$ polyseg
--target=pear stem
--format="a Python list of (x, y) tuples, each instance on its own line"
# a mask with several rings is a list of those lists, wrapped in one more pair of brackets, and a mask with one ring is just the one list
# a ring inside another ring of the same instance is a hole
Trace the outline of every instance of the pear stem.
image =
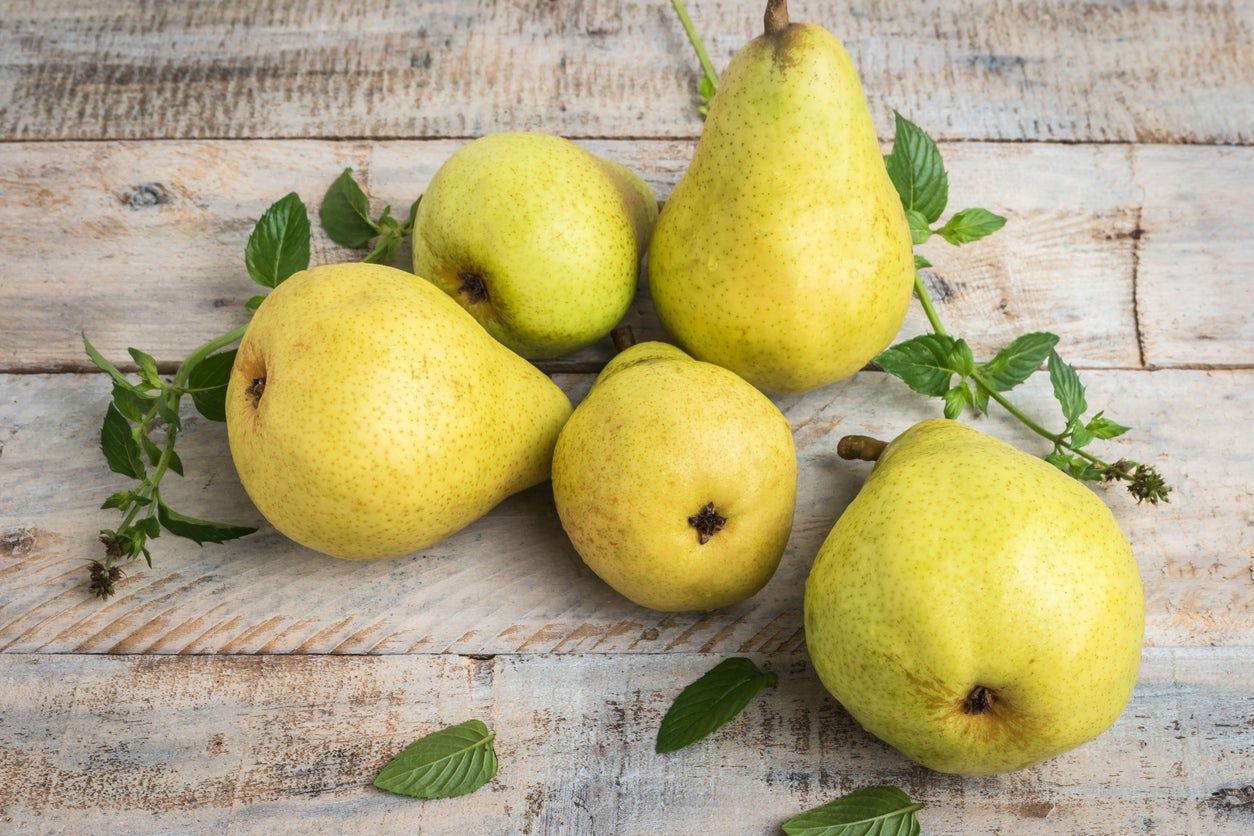
[(849, 435), (841, 438), (837, 444), (837, 453), (841, 458), (846, 460), (877, 461), (887, 446), (886, 442), (871, 437), (859, 435)]
[(683, 0), (672, 0), (672, 5), (678, 16), (687, 36), (697, 55), (705, 77), (708, 81), (712, 89), (716, 89), (718, 76), (699, 36), (688, 14)]
[(636, 339), (632, 327), (628, 325), (624, 325), (615, 328), (611, 333), (611, 339), (615, 349), (616, 353), (620, 353), (636, 344)]
[(764, 14), (764, 29), (767, 36), (777, 35), (787, 29), (790, 24), (787, 0), (769, 0)]

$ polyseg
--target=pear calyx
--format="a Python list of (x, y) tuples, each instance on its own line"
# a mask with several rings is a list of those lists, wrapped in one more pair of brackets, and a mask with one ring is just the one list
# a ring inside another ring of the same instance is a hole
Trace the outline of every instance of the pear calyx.
[(787, 0), (769, 0), (764, 14), (764, 29), (767, 36), (776, 35), (787, 29), (790, 24)]
[(846, 460), (877, 461), (887, 446), (887, 443), (871, 437), (858, 435), (851, 435), (840, 438), (837, 447), (837, 453), (841, 458)]
[(706, 504), (697, 514), (688, 518), (688, 524), (697, 530), (699, 544), (704, 545), (718, 532), (725, 526), (727, 519), (718, 513), (712, 501)]
[(982, 685), (976, 685), (963, 700), (962, 709), (965, 714), (972, 715), (979, 715), (990, 711), (994, 701), (994, 691)]
[(476, 304), (487, 300), (489, 296), (487, 286), (482, 276), (473, 272), (466, 271), (458, 274), (458, 278), (461, 282), (459, 292), (465, 294), (470, 303)]
[(244, 393), (251, 399), (252, 407), (257, 408), (264, 393), (266, 382), (266, 376), (262, 376), (252, 379)]

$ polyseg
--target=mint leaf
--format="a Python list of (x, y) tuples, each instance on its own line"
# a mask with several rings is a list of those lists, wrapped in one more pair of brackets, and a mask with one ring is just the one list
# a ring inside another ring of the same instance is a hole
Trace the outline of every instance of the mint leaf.
[(684, 689), (678, 696), (662, 720), (658, 733), (655, 748), (658, 754), (675, 751), (704, 738), (736, 717), (763, 688), (776, 686), (778, 678), (774, 672), (764, 673), (750, 660), (742, 657), (735, 657), (723, 661)]
[(346, 247), (361, 248), (379, 233), (379, 228), (370, 218), (368, 199), (353, 177), (351, 168), (346, 168), (332, 184), (324, 197), (320, 210), (321, 223), (328, 236), (336, 243)]
[(401, 795), (429, 799), (462, 796), (478, 789), (497, 775), (498, 763), (493, 746), (494, 735), (480, 720), (470, 720), (423, 737), (408, 746), (383, 767), (373, 783), (377, 788)]
[(924, 806), (911, 800), (907, 794), (898, 788), (881, 786), (857, 790), (833, 801), (793, 817), (783, 824), (782, 829), (789, 836), (891, 836), (916, 836), (921, 832), (916, 812)]
[(708, 114), (709, 107), (716, 91), (715, 85), (711, 78), (707, 75), (703, 74), (698, 84), (698, 91), (699, 103), (697, 107), (698, 113), (703, 117)]
[(131, 491), (122, 491), (110, 495), (101, 506), (101, 510), (108, 509), (120, 509), (131, 503), (136, 497)]
[(924, 243), (928, 240), (932, 233), (925, 216), (917, 210), (909, 209), (906, 214), (911, 236), (912, 244), (917, 245)]
[(407, 221), (402, 231), (405, 235), (411, 233), (414, 228), (418, 211), (422, 198), (421, 194), (411, 205), (408, 214)]
[(977, 382), (973, 391), (973, 405), (978, 412), (982, 414), (988, 414), (989, 395), (988, 391)]
[(990, 361), (980, 366), (979, 370), (981, 379), (985, 383), (994, 391), (1002, 392), (1007, 391), (1022, 383), (1038, 370), (1058, 341), (1059, 336), (1046, 332), (1033, 332), (1016, 338)]
[(1087, 409), (1084, 389), (1074, 368), (1063, 361), (1055, 351), (1051, 350), (1048, 356), (1048, 368), (1054, 393), (1061, 406), (1063, 414), (1069, 423), (1076, 421)]
[(974, 360), (972, 352), (965, 340), (960, 338), (954, 344), (949, 353), (949, 365), (955, 372), (964, 377), (971, 375), (974, 370)]
[(112, 390), (112, 402), (129, 421), (140, 422), (151, 408), (157, 397), (132, 388), (128, 388), (115, 383)]
[(191, 369), (188, 380), (191, 395), (195, 408), (202, 416), (210, 420), (220, 422), (225, 421), (225, 399), (227, 386), (236, 354), (236, 349), (208, 356)]
[(171, 427), (177, 430), (181, 428), (181, 420), (176, 410), (171, 407), (167, 400), (163, 398), (158, 401), (158, 415), (166, 425)]
[(1099, 439), (1111, 439), (1125, 434), (1130, 428), (1119, 424), (1104, 416), (1104, 412), (1100, 412), (1088, 422), (1087, 429), (1093, 436)]
[(903, 380), (912, 390), (921, 394), (937, 397), (943, 396), (949, 388), (950, 380), (955, 371), (950, 364), (950, 355), (955, 349), (955, 341), (948, 336), (936, 334), (924, 334), (890, 347), (874, 359), (875, 364), (885, 371)]
[(1093, 434), (1083, 425), (1076, 425), (1073, 430), (1070, 437), (1070, 445), (1076, 449), (1081, 449), (1089, 444), (1094, 438)]
[(256, 224), (245, 247), (245, 263), (250, 276), (261, 286), (273, 288), (293, 274), (307, 268), (310, 260), (310, 227), (306, 207), (296, 193), (292, 192), (270, 206)]
[(914, 258), (916, 270), (924, 268), (929, 268), (933, 266), (931, 262), (923, 256), (915, 254)]
[(255, 312), (266, 299), (266, 295), (263, 294), (259, 295), (254, 295), (247, 301), (245, 306), (248, 311)]
[(100, 440), (101, 448), (109, 467), (113, 472), (136, 479), (143, 479), (145, 475), (145, 467), (141, 458), (138, 444), (132, 432), (130, 423), (114, 404), (110, 402), (102, 424)]
[(173, 535), (192, 540), (202, 546), (207, 542), (220, 543), (245, 536), (256, 531), (255, 528), (199, 520), (176, 512), (163, 502), (158, 501), (157, 516), (162, 526)]
[(944, 404), (944, 416), (950, 420), (958, 418), (967, 406), (973, 403), (973, 398), (965, 383), (961, 383), (947, 391), (943, 394)]
[(128, 352), (136, 363), (141, 378), (153, 388), (161, 388), (162, 384), (155, 359), (141, 350), (131, 347)]
[(80, 333), (86, 353), (97, 368), (108, 373), (115, 383), (123, 387), (136, 392), (141, 391), (119, 370), (96, 350), (84, 333)]
[(894, 143), (890, 154), (885, 157), (886, 168), (905, 209), (918, 211), (929, 224), (938, 220), (948, 201), (948, 180), (939, 151), (934, 141), (916, 125), (894, 110), (895, 122)]
[(1005, 218), (981, 208), (972, 208), (962, 210), (951, 217), (949, 221), (936, 232), (952, 245), (960, 245), (980, 239), (1002, 228), (1006, 222)]

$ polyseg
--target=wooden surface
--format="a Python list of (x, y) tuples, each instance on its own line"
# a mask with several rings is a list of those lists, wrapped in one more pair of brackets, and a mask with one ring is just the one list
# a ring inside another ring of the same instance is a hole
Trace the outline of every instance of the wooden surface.
[[(481, 521), (421, 555), (361, 565), (320, 558), (268, 529), (225, 547), (159, 539), (152, 571), (136, 567), (106, 604), (84, 594), (84, 560), (98, 553), (99, 501), (118, 485), (95, 448), (108, 386), (80, 354), (80, 329), (117, 360), (137, 344), (169, 367), (202, 341), (239, 323), (250, 290), (240, 254), (255, 218), (279, 195), (296, 189), (312, 207), (342, 166), (354, 166), (377, 205), (407, 206), (464, 138), (495, 130), (537, 127), (586, 139), (588, 148), (638, 169), (665, 198), (684, 170), (701, 127), (691, 108), (697, 66), (667, 3), (600, 2), (259, 3), (0, 2), (0, 702), (0, 829), (9, 832), (306, 832), (543, 833), (772, 832), (787, 816), (863, 785), (895, 782), (926, 804), (925, 833), (1249, 833), (1254, 827), (1254, 456), (1247, 429), (1254, 399), (1254, 300), (1248, 232), (1254, 164), (1254, 3), (793, 2), (794, 17), (821, 20), (848, 42), (885, 138), (895, 106), (940, 138), (951, 176), (951, 208), (981, 204), (1011, 219), (998, 236), (958, 251), (929, 245), (929, 283), (945, 321), (986, 355), (1023, 330), (1052, 329), (1089, 386), (1089, 402), (1136, 429), (1109, 449), (1157, 464), (1177, 489), (1167, 507), (1137, 507), (1122, 490), (1098, 488), (1133, 542), (1147, 594), (1147, 643), (1139, 688), (1116, 726), (1093, 743), (1039, 767), (997, 778), (963, 779), (926, 772), (858, 730), (807, 669), (799, 595), (813, 553), (868, 469), (834, 457), (835, 440), (848, 431), (891, 435), (938, 409), (877, 371), (780, 404), (793, 424), (801, 461), (794, 534), (777, 576), (754, 600), (718, 613), (661, 615), (628, 604), (588, 572), (563, 537), (545, 485), (508, 500)], [(473, 715), (496, 729), (502, 772), (489, 787), (462, 799), (427, 803), (385, 795), (368, 786), (379, 766), (413, 737)], [(741, 652), (780, 672), (782, 682), (715, 738), (664, 759), (650, 749), (658, 721), (677, 690), (720, 659)], [(168, 487), (176, 508), (248, 524), (261, 522), (237, 484), (221, 427), (188, 414), (180, 449), (189, 474)], [(757, 28), (761, 2), (693, 2), (689, 6), (718, 66)], [(546, 366), (576, 399), (610, 351), (601, 345)], [(1037, 453), (1042, 443), (1001, 414), (981, 427)], [(1032, 414), (1056, 414), (1042, 375), (1018, 397)], [(662, 336), (644, 289), (628, 318), (642, 336)], [(354, 257), (315, 234), (315, 263)], [(903, 332), (923, 328), (914, 311)]]

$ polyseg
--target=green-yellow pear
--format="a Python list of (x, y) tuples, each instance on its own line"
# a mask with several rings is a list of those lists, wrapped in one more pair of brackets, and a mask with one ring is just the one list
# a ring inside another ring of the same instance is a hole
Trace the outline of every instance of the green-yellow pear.
[(526, 358), (543, 359), (559, 356), (603, 338), (625, 314), (637, 287), (639, 264), (657, 216), (657, 201), (646, 183), (623, 166), (599, 158), (566, 139), (542, 133), (500, 133), (478, 139), (454, 153), (437, 172), (420, 202), (413, 235), (413, 269), (459, 302), (497, 339)]
[(650, 292), (663, 325), (692, 356), (731, 369), (765, 392), (805, 392), (853, 374), (887, 346), (901, 326), (910, 297), (914, 272), (910, 233), (901, 202), (888, 175), (856, 70), (840, 42), (819, 25), (789, 24), (785, 2), (772, 2), (767, 9), (765, 34), (746, 45), (734, 57), (719, 83), (692, 164), (662, 209), (648, 254)]
[(823, 684), (865, 729), (931, 769), (972, 776), (1018, 769), (1048, 759), (1096, 737), (1115, 721), (1131, 694), (1138, 672), (1145, 614), (1142, 587), (1131, 548), (1106, 505), (1089, 490), (1044, 461), (958, 423), (937, 418), (913, 426), (884, 449), (860, 493), (841, 516), (819, 552), (805, 587), (805, 627), (808, 650)]
[(560, 435), (553, 460), (553, 492), (563, 527), (586, 564), (615, 590), (639, 605), (662, 611), (712, 610), (744, 600), (759, 591), (774, 573), (790, 534), (796, 494), (796, 457), (789, 422), (769, 399), (726, 369), (694, 360), (674, 346), (650, 341), (626, 349), (607, 365)]
[(276, 288), (257, 310), (237, 353), (225, 398), (230, 451), (244, 487), (257, 508), (281, 533), (310, 548), (339, 558), (364, 559), (403, 555), (433, 544), (478, 518), (507, 496), (548, 479), (553, 445), (571, 409), (567, 396), (542, 373), (491, 338), (462, 308), (430, 284), (413, 275), (385, 266), (350, 262), (298, 272)]

